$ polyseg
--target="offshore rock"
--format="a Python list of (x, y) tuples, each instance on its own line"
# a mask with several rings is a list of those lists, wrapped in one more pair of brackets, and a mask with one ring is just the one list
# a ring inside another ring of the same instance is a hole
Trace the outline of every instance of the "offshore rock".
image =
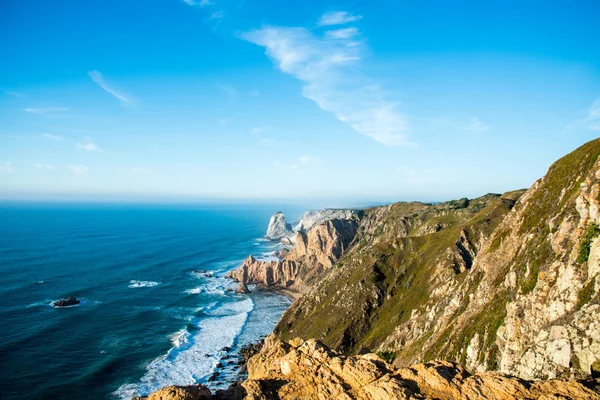
[(62, 299), (57, 301), (53, 303), (53, 307), (58, 308), (73, 306), (80, 304), (80, 300), (79, 300), (72, 296), (70, 296), (66, 299)]
[(272, 215), (270, 219), (265, 238), (266, 239), (275, 241), (285, 239), (289, 239), (293, 238), (294, 234), (292, 230), (291, 225), (287, 223), (285, 217), (283, 213), (279, 211)]

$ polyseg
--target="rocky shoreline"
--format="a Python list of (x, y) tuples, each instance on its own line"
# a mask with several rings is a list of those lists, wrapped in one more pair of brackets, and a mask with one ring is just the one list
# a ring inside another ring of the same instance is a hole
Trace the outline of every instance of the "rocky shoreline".
[(252, 349), (247, 362), (248, 380), (232, 384), (227, 390), (220, 390), (213, 394), (208, 388), (202, 385), (194, 385), (182, 387), (170, 386), (153, 393), (147, 397), (137, 397), (132, 400), (199, 400), (342, 399), (347, 400), (424, 399), (469, 400), (498, 399), (543, 399), (600, 400), (598, 389), (600, 382), (594, 379), (582, 380), (567, 380), (527, 381), (497, 372), (487, 372), (471, 375), (459, 364), (443, 361), (432, 361), (407, 368), (396, 368), (375, 354), (368, 354), (346, 357), (328, 348), (318, 341), (296, 339), (286, 344), (270, 335), (259, 349)]

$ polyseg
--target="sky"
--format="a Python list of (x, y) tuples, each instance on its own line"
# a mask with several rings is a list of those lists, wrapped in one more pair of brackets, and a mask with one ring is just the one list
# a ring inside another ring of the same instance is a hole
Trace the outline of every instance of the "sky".
[(51, 1), (3, 0), (0, 9), (0, 199), (21, 200), (269, 200), (324, 199), (324, 204), (345, 202), (440, 201), (525, 188), (544, 175), (552, 162), (600, 134), (600, 4), (597, 0), (461, 1), (362, 1), (155, 0)]

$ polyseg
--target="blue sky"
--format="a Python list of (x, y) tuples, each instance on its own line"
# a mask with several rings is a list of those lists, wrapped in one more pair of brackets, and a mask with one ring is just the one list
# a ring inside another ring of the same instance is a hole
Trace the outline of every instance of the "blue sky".
[(596, 1), (308, 1), (296, 2), (240, 0), (42, 1), (2, 1), (0, 16), (0, 199), (324, 199), (333, 202), (420, 200), (435, 201), (529, 187), (558, 158), (600, 134), (600, 4)]

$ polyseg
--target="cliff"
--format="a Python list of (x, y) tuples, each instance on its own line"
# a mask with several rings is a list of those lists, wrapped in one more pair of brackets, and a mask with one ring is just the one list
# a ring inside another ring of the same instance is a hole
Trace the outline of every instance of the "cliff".
[(361, 212), (359, 211), (347, 209), (324, 209), (326, 210), (307, 211), (302, 217), (298, 223), (294, 228), (295, 232), (303, 231), (305, 232), (309, 230), (314, 226), (329, 220), (338, 219), (345, 220), (360, 219)]
[(285, 289), (290, 293), (301, 293), (312, 283), (314, 279), (320, 276), (338, 260), (349, 246), (355, 235), (358, 227), (358, 214), (351, 214), (352, 219), (338, 220), (328, 220), (312, 227), (306, 232), (302, 231), (298, 232), (292, 248), (280, 261), (258, 261), (253, 256), (249, 256), (240, 267), (230, 272), (225, 276), (239, 282), (244, 286), (251, 284), (256, 284), (269, 289)]
[(498, 399), (508, 400), (533, 399), (598, 400), (600, 395), (591, 389), (597, 385), (597, 381), (553, 380), (530, 382), (496, 372), (487, 372), (471, 375), (465, 369), (454, 363), (438, 361), (414, 365), (409, 368), (397, 368), (387, 363), (375, 354), (346, 357), (314, 340), (305, 341), (298, 339), (285, 343), (270, 336), (260, 352), (247, 362), (248, 379), (239, 385), (234, 385), (227, 390), (212, 395), (208, 389), (202, 386), (194, 386), (182, 388), (170, 387), (154, 393), (147, 400), (197, 400), (204, 399), (255, 400), (335, 399), (360, 400), (417, 399), (471, 400)]
[(374, 351), (384, 352), (400, 367), (440, 358), (462, 364), (472, 371), (496, 370), (530, 379), (591, 375), (600, 359), (600, 307), (598, 274), (600, 270), (599, 212), (600, 204), (600, 140), (594, 140), (554, 163), (546, 175), (527, 190), (487, 196), (472, 200), (463, 199), (436, 205), (417, 203), (401, 203), (366, 210), (351, 246), (333, 268), (329, 269), (306, 295), (294, 303), (282, 318), (275, 331), (278, 337), (287, 340), (297, 337), (317, 338), (330, 346), (347, 354)]

